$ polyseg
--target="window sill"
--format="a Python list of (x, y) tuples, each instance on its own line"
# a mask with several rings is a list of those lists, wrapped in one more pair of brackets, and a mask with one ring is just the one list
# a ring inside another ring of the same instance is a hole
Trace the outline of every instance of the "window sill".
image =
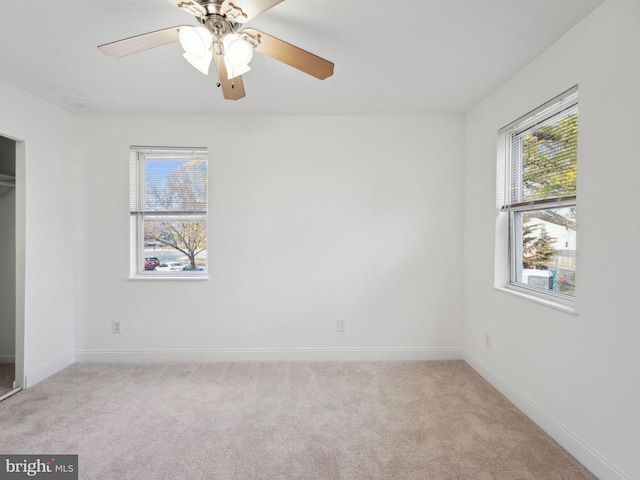
[(132, 275), (127, 279), (137, 281), (148, 281), (146, 280), (154, 281), (171, 280), (188, 281), (209, 280), (209, 276), (207, 275), (190, 276), (180, 275)]
[(501, 292), (514, 296), (555, 309), (556, 310), (573, 315), (578, 315), (578, 311), (573, 304), (567, 304), (557, 301), (539, 296), (511, 286), (499, 287), (495, 286), (494, 289)]

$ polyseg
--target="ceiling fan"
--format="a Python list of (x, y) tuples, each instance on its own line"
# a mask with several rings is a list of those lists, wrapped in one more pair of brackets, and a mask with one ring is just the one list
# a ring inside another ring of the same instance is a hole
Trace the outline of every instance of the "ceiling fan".
[(202, 26), (181, 25), (136, 36), (98, 46), (101, 52), (109, 56), (121, 57), (179, 41), (185, 50), (184, 57), (196, 68), (207, 75), (212, 60), (217, 70), (218, 78), (217, 86), (221, 88), (225, 99), (237, 100), (246, 96), (241, 75), (250, 70), (249, 64), (254, 50), (280, 61), (310, 75), (322, 80), (333, 75), (334, 64), (322, 58), (277, 38), (252, 28), (242, 28), (245, 23), (278, 4), (284, 0), (168, 0), (177, 7), (195, 16)]

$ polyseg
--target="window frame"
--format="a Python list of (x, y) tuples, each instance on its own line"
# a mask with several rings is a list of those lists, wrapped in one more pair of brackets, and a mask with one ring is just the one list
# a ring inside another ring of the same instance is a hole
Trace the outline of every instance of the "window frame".
[[(209, 170), (208, 149), (201, 147), (168, 147), (130, 146), (130, 279), (175, 279), (186, 280), (209, 279), (209, 252), (208, 245), (209, 233), (208, 208)], [(156, 256), (145, 252), (145, 222), (154, 217), (169, 218), (176, 220), (185, 219), (204, 222), (204, 234), (207, 258), (205, 265), (205, 270), (185, 271), (148, 271), (144, 269), (145, 257)], [(144, 206), (146, 197), (145, 185), (146, 163), (147, 159), (158, 160), (205, 160), (207, 175), (205, 183), (206, 190), (205, 194), (204, 211), (147, 210)]]
[(578, 87), (577, 85), (504, 127), (498, 131), (497, 194), (497, 202), (498, 216), (496, 224), (496, 255), (495, 288), (566, 312), (577, 314), (575, 306), (577, 294), (572, 295), (521, 282), (522, 262), (522, 245), (523, 217), (528, 212), (570, 207), (577, 211), (577, 186), (573, 195), (559, 196), (537, 200), (524, 200), (523, 174), (524, 168), (522, 140), (528, 132), (578, 112)]

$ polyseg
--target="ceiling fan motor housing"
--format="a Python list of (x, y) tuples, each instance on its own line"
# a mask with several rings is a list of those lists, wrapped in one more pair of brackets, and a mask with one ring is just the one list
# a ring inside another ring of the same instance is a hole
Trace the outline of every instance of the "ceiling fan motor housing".
[(212, 14), (201, 20), (203, 20), (204, 25), (210, 30), (213, 35), (215, 39), (221, 39), (223, 36), (232, 31), (235, 31), (235, 26), (231, 23), (227, 21), (223, 15), (217, 14)]

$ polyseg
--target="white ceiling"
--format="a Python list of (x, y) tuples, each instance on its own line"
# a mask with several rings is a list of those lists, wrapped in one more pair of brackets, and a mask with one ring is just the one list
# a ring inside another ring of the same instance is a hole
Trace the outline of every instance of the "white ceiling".
[(37, 2), (1, 0), (0, 13), (0, 78), (73, 113), (277, 114), (388, 114), (465, 113), (503, 83), (604, 1), (598, 0), (412, 0), (401, 2), (382, 0), (287, 0), (249, 22), (251, 26), (296, 45), (335, 63), (335, 75), (322, 82), (268, 57), (256, 53), (251, 64), (253, 70), (243, 77), (247, 96), (237, 102), (224, 100), (213, 75), (204, 76), (183, 59), (180, 44), (172, 44), (122, 58), (107, 57), (95, 46), (131, 36), (181, 24), (196, 24), (196, 19), (165, 0), (48, 0)]

